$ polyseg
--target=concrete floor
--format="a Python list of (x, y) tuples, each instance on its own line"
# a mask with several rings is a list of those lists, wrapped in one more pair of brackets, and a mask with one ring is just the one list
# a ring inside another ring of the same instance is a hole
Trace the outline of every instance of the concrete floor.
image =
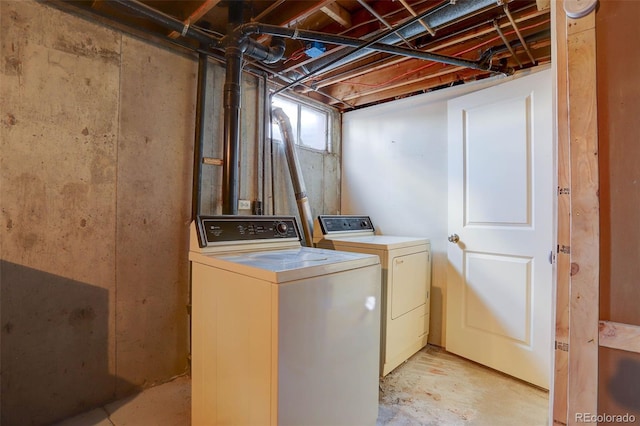
[(515, 425), (530, 426), (544, 426), (548, 424), (549, 410), (549, 393), (546, 391), (447, 352), (437, 347), (427, 346), (381, 380), (381, 386), (378, 425), (434, 426), (438, 425), (509, 426)]
[[(456, 356), (436, 347), (428, 346), (381, 380), (378, 426), (384, 425), (429, 426), (443, 425), (496, 426), (504, 425), (543, 426), (548, 424), (548, 392)], [(54, 426), (188, 426), (190, 422), (190, 381), (188, 377), (179, 377), (171, 382), (149, 389), (139, 394), (64, 421)]]

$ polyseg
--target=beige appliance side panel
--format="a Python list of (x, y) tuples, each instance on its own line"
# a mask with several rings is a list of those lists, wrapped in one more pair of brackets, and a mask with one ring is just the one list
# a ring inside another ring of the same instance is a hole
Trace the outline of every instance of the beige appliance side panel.
[(275, 340), (276, 309), (272, 304), (271, 283), (192, 262), (193, 301), (192, 314), (192, 424), (198, 426), (221, 424), (268, 424), (275, 418), (276, 398), (267, 395), (277, 395), (277, 384), (272, 382), (272, 369), (278, 362), (273, 360), (272, 339)]
[(427, 344), (430, 328), (430, 321), (431, 287), (431, 277), (432, 273), (431, 256), (431, 248), (430, 244), (426, 244), (428, 256), (427, 261), (427, 269), (426, 274), (427, 290), (426, 299), (425, 312), (422, 319), (423, 327), (423, 333), (421, 337), (422, 340), (421, 345), (424, 346)]
[[(323, 248), (377, 255), (380, 259), (382, 268), (382, 297), (381, 356), (381, 373), (383, 377), (427, 344), (429, 329), (430, 297), (431, 279), (431, 263), (430, 244), (388, 250), (358, 247), (353, 247), (342, 241), (333, 241), (326, 239), (319, 242), (316, 246)], [(393, 319), (392, 314), (393, 308), (394, 276), (396, 282), (418, 283), (418, 285), (408, 285), (410, 289), (407, 296), (399, 289), (395, 291), (398, 300), (396, 310), (415, 303), (415, 308)], [(394, 273), (394, 259), (399, 260), (397, 272)], [(409, 300), (416, 296), (422, 303), (416, 303)]]

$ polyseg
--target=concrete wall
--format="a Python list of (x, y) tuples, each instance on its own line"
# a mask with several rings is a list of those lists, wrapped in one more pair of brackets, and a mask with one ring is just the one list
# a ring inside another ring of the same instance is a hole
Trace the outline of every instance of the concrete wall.
[[(267, 96), (264, 78), (245, 73), (243, 77), (240, 154), (239, 199), (251, 201), (252, 210), (238, 210), (241, 215), (252, 214), (256, 202), (262, 203), (262, 214), (293, 215), (300, 219), (288, 165), (284, 151), (284, 145), (280, 142), (269, 143), (269, 130), (263, 118), (271, 106), (264, 103)], [(328, 111), (334, 122), (331, 134), (333, 145), (329, 153), (301, 147), (296, 148), (313, 215), (335, 213), (339, 210), (340, 194), (340, 117), (336, 111)], [(208, 68), (206, 115), (214, 118), (206, 127), (204, 149), (205, 157), (223, 158), (223, 113), (222, 94), (226, 72), (222, 65), (210, 61)], [(222, 170), (221, 166), (203, 165), (202, 194), (200, 205), (200, 214), (221, 214), (222, 210), (221, 186)]]
[[(262, 79), (246, 73), (242, 77), (242, 85), (240, 131), (240, 151), (239, 155), (240, 171), (238, 182), (240, 199), (257, 200), (261, 191), (261, 182), (262, 176), (259, 169), (262, 159), (261, 150), (262, 142), (261, 138), (263, 122), (257, 117), (262, 117), (264, 109), (263, 97), (264, 93), (264, 87)], [(222, 160), (224, 151), (223, 94), (225, 78), (225, 70), (224, 66), (209, 59), (207, 71), (208, 75), (207, 82), (205, 108), (205, 118), (206, 122), (203, 147), (204, 157)], [(222, 167), (218, 165), (202, 164), (202, 193), (200, 202), (199, 213), (205, 215), (222, 214)], [(251, 210), (239, 211), (239, 214), (251, 214)]]
[(190, 216), (193, 135), (197, 65), (193, 58), (177, 54), (29, 0), (0, 2), (2, 42), (0, 188), (2, 224), (0, 228), (1, 272), (1, 418), (4, 425), (45, 424), (188, 371), (188, 320), (185, 307), (188, 295), (188, 227)]
[[(160, 46), (34, 1), (1, 1), (0, 122), (0, 260), (0, 423), (6, 425), (47, 424), (188, 372), (189, 320), (186, 306), (189, 302), (188, 228), (190, 223), (198, 57), (168, 45)], [(263, 142), (264, 79), (246, 74), (243, 78), (240, 198), (264, 201), (266, 213), (298, 214), (283, 154)], [(335, 212), (339, 203), (339, 155), (302, 151), (300, 157), (314, 212)], [(209, 61), (205, 157), (222, 158), (222, 89), (225, 67)], [(201, 214), (221, 213), (221, 167), (204, 165)]]
[[(338, 214), (340, 206), (340, 156), (338, 152), (324, 153), (310, 149), (298, 148), (297, 150), (312, 215), (314, 218), (321, 214)], [(301, 224), (289, 169), (284, 151), (284, 144), (275, 141), (271, 146), (273, 157), (273, 174), (274, 180), (273, 197), (274, 203), (271, 207), (276, 214), (292, 214), (296, 216)], [(338, 138), (333, 139), (338, 143)]]

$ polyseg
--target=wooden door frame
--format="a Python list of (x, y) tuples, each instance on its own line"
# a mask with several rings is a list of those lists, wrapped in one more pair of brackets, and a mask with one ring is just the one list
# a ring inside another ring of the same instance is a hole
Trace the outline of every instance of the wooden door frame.
[(555, 358), (553, 398), (553, 423), (559, 425), (576, 424), (576, 413), (597, 414), (599, 288), (599, 228), (598, 161), (595, 38), (595, 10), (583, 18), (573, 19), (566, 17), (561, 0), (551, 3), (555, 13), (557, 92), (558, 201), (557, 206), (557, 276)]
[(598, 415), (598, 350), (600, 346), (640, 353), (640, 326), (599, 320), (599, 228), (600, 224), (599, 203), (598, 149), (596, 71), (596, 9), (583, 18), (573, 19), (566, 17), (563, 6), (564, 0), (551, 2), (556, 54), (554, 58), (557, 81), (556, 107), (557, 119), (558, 198), (557, 207), (557, 273), (555, 359), (554, 378), (552, 390), (552, 416), (554, 425), (576, 425), (585, 422), (577, 420), (580, 413)]

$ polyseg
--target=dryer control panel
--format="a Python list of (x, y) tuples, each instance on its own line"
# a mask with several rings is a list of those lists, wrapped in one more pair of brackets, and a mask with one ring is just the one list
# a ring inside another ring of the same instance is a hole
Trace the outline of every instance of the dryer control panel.
[(300, 241), (301, 237), (295, 217), (285, 216), (198, 216), (196, 223), (196, 229), (200, 247), (237, 242), (281, 241)]
[(369, 231), (374, 233), (375, 230), (369, 216), (341, 215), (319, 215), (318, 220), (323, 234), (350, 232), (348, 231), (356, 232)]

